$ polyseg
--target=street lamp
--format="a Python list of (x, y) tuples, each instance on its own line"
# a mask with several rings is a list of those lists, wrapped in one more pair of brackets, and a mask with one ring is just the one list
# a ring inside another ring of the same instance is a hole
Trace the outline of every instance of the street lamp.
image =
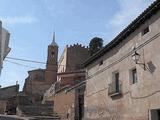
[(138, 63), (138, 62), (140, 58), (140, 54), (139, 53), (138, 54), (136, 50), (132, 55), (132, 59), (137, 65)]
[(146, 70), (146, 66), (145, 63), (143, 63), (139, 62), (140, 56), (139, 52), (138, 54), (137, 52), (135, 47), (134, 46), (133, 51), (134, 51), (132, 55), (132, 59), (135, 63), (136, 64), (143, 65), (144, 70)]

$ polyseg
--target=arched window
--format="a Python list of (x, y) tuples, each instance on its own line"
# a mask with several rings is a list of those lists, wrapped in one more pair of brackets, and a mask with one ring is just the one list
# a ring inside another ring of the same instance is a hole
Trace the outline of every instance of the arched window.
[(54, 57), (55, 55), (56, 54), (52, 51), (51, 53), (51, 57)]

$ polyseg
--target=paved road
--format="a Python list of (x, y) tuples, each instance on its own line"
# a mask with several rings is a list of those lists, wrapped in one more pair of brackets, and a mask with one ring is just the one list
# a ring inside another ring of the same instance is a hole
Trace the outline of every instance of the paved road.
[(0, 116), (0, 120), (18, 120), (16, 118), (4, 117)]
[(6, 115), (0, 115), (0, 120), (28, 120), (26, 119), (22, 119), (16, 116)]
[(13, 115), (0, 115), (0, 120), (33, 120), (34, 117), (34, 120), (59, 120), (61, 119), (50, 117), (45, 117), (47, 116), (43, 117), (41, 116), (27, 117), (28, 118), (24, 117), (20, 117)]

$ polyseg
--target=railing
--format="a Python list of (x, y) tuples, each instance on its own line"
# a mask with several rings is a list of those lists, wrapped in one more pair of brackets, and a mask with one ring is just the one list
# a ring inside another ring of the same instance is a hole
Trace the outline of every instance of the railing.
[(109, 84), (108, 93), (108, 95), (112, 96), (121, 95), (122, 93), (122, 83), (116, 84), (115, 82), (111, 82), (113, 83)]

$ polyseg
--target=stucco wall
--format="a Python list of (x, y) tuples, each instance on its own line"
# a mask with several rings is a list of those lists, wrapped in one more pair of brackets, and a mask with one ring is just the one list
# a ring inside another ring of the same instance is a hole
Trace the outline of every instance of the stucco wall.
[(74, 120), (74, 111), (75, 107), (74, 109), (75, 105), (74, 107), (75, 101), (75, 93), (74, 91), (70, 92), (69, 91), (66, 95), (65, 91), (63, 91), (57, 94), (53, 97), (54, 103), (54, 112), (58, 113), (58, 114), (61, 118), (61, 120), (67, 120), (67, 116), (68, 116), (68, 120)]
[(66, 71), (66, 67), (67, 55), (67, 50), (68, 46), (67, 45), (63, 52), (59, 60), (58, 65), (58, 73), (65, 72)]
[(0, 20), (0, 73), (3, 66), (3, 61), (8, 54), (10, 52), (11, 48), (9, 48), (8, 43), (9, 45), (10, 34), (6, 29), (2, 27), (2, 23)]
[[(160, 75), (159, 77), (160, 69), (160, 57), (159, 53), (160, 49), (159, 44), (160, 46), (160, 12), (159, 12), (150, 19), (148, 20), (140, 27), (133, 33), (122, 42), (103, 56), (93, 63), (87, 67), (87, 82), (85, 94), (85, 120), (113, 120), (111, 119), (118, 120), (148, 120), (149, 116), (149, 110), (152, 109), (160, 108), (160, 101), (159, 103), (160, 95)], [(108, 87), (111, 82), (113, 78), (113, 74), (117, 70), (119, 73), (120, 81), (122, 85), (122, 96), (111, 98), (108, 94)], [(128, 54), (132, 49), (133, 46), (139, 46), (141, 45), (140, 49), (136, 51), (141, 55), (140, 62), (144, 63), (145, 62), (148, 69), (144, 70), (143, 66), (134, 63), (131, 57), (131, 54)], [(138, 82), (134, 84), (131, 84), (130, 70), (136, 67), (138, 75)], [(141, 31), (149, 25), (150, 32), (142, 36)], [(99, 61), (103, 59), (103, 65), (99, 66)]]

